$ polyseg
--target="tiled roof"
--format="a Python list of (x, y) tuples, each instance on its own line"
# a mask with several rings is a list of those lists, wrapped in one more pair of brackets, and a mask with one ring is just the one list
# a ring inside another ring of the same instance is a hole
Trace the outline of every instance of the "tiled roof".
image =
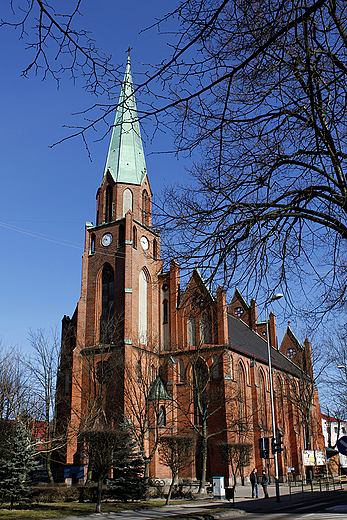
[[(229, 344), (232, 349), (239, 352), (241, 354), (267, 364), (268, 360), (267, 341), (260, 336), (246, 325), (243, 321), (228, 314), (228, 326)], [(273, 367), (283, 370), (297, 376), (301, 375), (301, 370), (285, 356), (277, 350), (271, 347), (271, 360)]]

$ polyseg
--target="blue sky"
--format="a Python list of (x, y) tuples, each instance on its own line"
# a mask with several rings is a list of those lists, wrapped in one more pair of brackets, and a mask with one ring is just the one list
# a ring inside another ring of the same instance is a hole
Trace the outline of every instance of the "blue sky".
[[(76, 138), (50, 149), (51, 144), (69, 134), (63, 126), (77, 123), (72, 114), (86, 108), (95, 102), (95, 98), (83, 90), (83, 82), (78, 80), (75, 87), (68, 76), (63, 77), (59, 91), (52, 78), (42, 81), (40, 75), (31, 74), (28, 79), (21, 77), (21, 71), (29, 64), (32, 54), (19, 39), (19, 32), (2, 26), (0, 33), (2, 79), (0, 86), (1, 137), (0, 142), (1, 185), (0, 230), (2, 246), (0, 260), (0, 337), (5, 345), (29, 349), (28, 329), (59, 327), (63, 314), (72, 315), (80, 295), (81, 257), (83, 250), (85, 221), (95, 221), (95, 195), (101, 181), (110, 137), (94, 143), (102, 134), (89, 135), (88, 143), (93, 154), (90, 162), (81, 139)], [(166, 36), (159, 36), (156, 29), (138, 34), (170, 8), (170, 2), (129, 0), (125, 2), (100, 1), (82, 3), (83, 27), (90, 30), (102, 49), (113, 56), (113, 62), (125, 64), (128, 45), (133, 48), (131, 55), (133, 75), (147, 67), (141, 64), (157, 62), (167, 53)], [(184, 177), (184, 160), (165, 155), (151, 154), (154, 150), (163, 151), (172, 148), (172, 137), (161, 135), (152, 144), (146, 143), (147, 168), (153, 192), (160, 193), (164, 184)], [(0, 17), (7, 18), (11, 16), (7, 5), (0, 7)], [(67, 0), (59, 5), (72, 6), (74, 0)]]
[[(2, 246), (0, 260), (0, 337), (4, 345), (29, 349), (28, 329), (59, 327), (63, 314), (72, 315), (80, 295), (81, 271), (81, 259), (84, 243), (84, 225), (86, 221), (95, 222), (95, 195), (101, 181), (109, 144), (109, 136), (98, 142), (103, 132), (87, 135), (92, 157), (91, 163), (81, 138), (72, 139), (52, 148), (49, 146), (70, 134), (64, 125), (78, 125), (80, 120), (71, 114), (84, 110), (96, 102), (108, 102), (102, 98), (96, 98), (84, 91), (82, 79), (78, 78), (75, 86), (67, 75), (63, 76), (59, 90), (54, 80), (49, 77), (44, 81), (40, 75), (29, 74), (29, 78), (21, 78), (21, 73), (32, 60), (32, 53), (19, 38), (19, 32), (7, 27), (1, 27), (0, 34), (2, 80), (0, 84), (0, 120), (1, 128), (0, 151), (2, 203), (0, 207), (0, 232)], [(100, 0), (96, 3), (85, 0), (82, 4), (81, 26), (90, 31), (101, 49), (113, 56), (112, 62), (125, 65), (128, 45), (132, 47), (131, 58), (134, 81), (142, 79), (139, 74), (149, 68), (146, 64), (160, 62), (169, 52), (167, 42), (171, 35), (159, 35), (156, 28), (140, 33), (177, 4), (173, 0), (169, 2), (129, 0), (123, 3)], [(147, 138), (145, 145), (147, 169), (153, 192), (160, 194), (165, 184), (188, 180), (185, 168), (189, 166), (188, 160), (163, 153), (173, 148), (172, 135), (158, 134), (152, 143)], [(0, 18), (11, 19), (8, 0), (0, 9)], [(62, 12), (68, 12), (75, 0), (59, 1)], [(276, 303), (273, 308), (280, 324), (281, 305)], [(279, 339), (286, 329), (279, 327)], [(151, 136), (151, 126), (146, 126), (147, 133)]]

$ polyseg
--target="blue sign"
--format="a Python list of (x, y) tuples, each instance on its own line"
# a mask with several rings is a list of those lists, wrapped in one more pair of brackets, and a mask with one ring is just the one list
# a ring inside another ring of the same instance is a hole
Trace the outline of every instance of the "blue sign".
[(340, 453), (344, 455), (347, 455), (347, 436), (342, 436), (337, 442), (337, 448)]

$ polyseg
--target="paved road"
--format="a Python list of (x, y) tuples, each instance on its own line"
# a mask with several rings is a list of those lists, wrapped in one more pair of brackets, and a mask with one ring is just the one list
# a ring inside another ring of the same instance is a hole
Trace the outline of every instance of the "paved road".
[[(273, 520), (347, 520), (347, 489), (327, 492), (314, 491), (313, 495), (309, 492), (305, 492), (303, 497), (299, 489), (295, 490), (290, 497), (288, 488), (284, 486), (281, 489), (281, 502), (276, 501), (274, 488), (270, 488), (270, 500), (260, 499), (250, 499), (250, 487), (238, 487), (235, 502), (235, 510), (224, 500), (208, 499), (191, 501), (176, 505), (153, 508), (145, 510), (121, 512), (93, 514), (85, 516), (79, 516), (77, 520), (150, 520), (154, 518), (164, 518), (168, 516), (195, 513), (203, 514), (204, 511), (209, 511), (212, 517), (216, 519), (248, 520), (252, 519)], [(212, 510), (222, 507), (229, 509), (221, 514)], [(76, 520), (75, 516), (64, 520)]]

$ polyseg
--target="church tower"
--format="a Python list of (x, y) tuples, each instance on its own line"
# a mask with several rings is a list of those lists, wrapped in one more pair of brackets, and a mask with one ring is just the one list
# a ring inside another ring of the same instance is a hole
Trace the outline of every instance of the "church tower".
[(136, 366), (139, 352), (148, 354), (150, 367), (158, 366), (159, 345), (158, 300), (158, 275), (162, 268), (161, 255), (160, 233), (152, 228), (152, 192), (148, 178), (133, 87), (129, 56), (118, 104), (102, 181), (97, 193), (97, 208), (96, 225), (86, 222), (85, 237), (85, 250), (83, 255), (81, 296), (76, 309), (76, 345), (73, 353), (71, 391), (71, 416), (66, 463), (79, 465), (78, 432), (82, 427), (90, 427), (102, 416), (104, 421), (113, 422), (125, 415), (125, 381), (129, 367)]

